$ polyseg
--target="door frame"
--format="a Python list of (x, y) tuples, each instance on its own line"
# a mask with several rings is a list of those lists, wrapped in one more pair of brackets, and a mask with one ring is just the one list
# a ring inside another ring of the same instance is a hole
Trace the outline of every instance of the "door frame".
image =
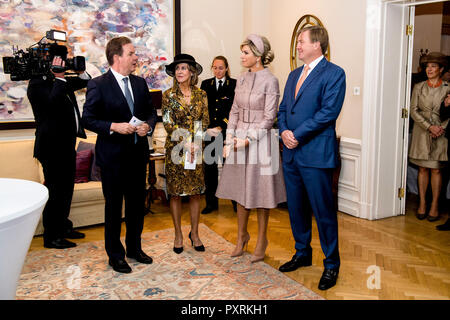
[(405, 129), (408, 133), (408, 121), (402, 120), (402, 108), (406, 108), (409, 115), (409, 100), (405, 98), (410, 92), (411, 63), (406, 63), (411, 59), (413, 35), (407, 36), (406, 31), (406, 25), (411, 23), (414, 31), (414, 20), (409, 21), (411, 11), (414, 12), (415, 6), (438, 2), (444, 2), (446, 0), (426, 0), (414, 2), (401, 0), (366, 0), (366, 31), (364, 85), (361, 151), (361, 174), (360, 217), (372, 220), (405, 214), (405, 197), (400, 198), (397, 191), (406, 185), (407, 150), (408, 136), (404, 137)]

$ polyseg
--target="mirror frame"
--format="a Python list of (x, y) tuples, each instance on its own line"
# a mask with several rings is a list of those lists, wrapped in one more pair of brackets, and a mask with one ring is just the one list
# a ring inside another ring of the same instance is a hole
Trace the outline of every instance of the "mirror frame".
[[(324, 26), (320, 19), (313, 15), (308, 14), (301, 17), (296, 24), (292, 34), (291, 40), (290, 51), (290, 63), (291, 71), (299, 67), (297, 64), (297, 52), (296, 48), (297, 42), (297, 35), (299, 31), (308, 26), (314, 26), (318, 25), (324, 27)], [(328, 45), (327, 51), (324, 56), (330, 61), (330, 45)]]

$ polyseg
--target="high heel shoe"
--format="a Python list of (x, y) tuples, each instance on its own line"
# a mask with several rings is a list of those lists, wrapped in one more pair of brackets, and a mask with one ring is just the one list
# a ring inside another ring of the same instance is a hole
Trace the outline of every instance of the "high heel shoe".
[(173, 249), (173, 250), (176, 254), (180, 254), (182, 253), (184, 248), (183, 249), (183, 245), (180, 247), (175, 247), (175, 243)]
[[(250, 240), (250, 236), (247, 232), (246, 238), (243, 242), (243, 244), (241, 250), (236, 253), (233, 253), (229, 256), (233, 257), (237, 257), (243, 255), (244, 251), (248, 250), (247, 249), (249, 240)], [(244, 249), (245, 247), (245, 250)]]
[(263, 252), (263, 254), (261, 255), (257, 255), (253, 254), (250, 259), (251, 264), (252, 263), (255, 263), (261, 261), (263, 261), (265, 257), (265, 252), (267, 248), (268, 244), (268, 240), (266, 240), (265, 245)]
[(191, 245), (193, 246), (196, 251), (200, 251), (201, 252), (205, 251), (205, 248), (203, 244), (199, 246), (194, 246), (193, 241), (191, 237), (191, 231), (189, 234), (189, 238), (191, 241)]
[(173, 251), (177, 254), (181, 254), (182, 253), (184, 248), (182, 247), (173, 247)]

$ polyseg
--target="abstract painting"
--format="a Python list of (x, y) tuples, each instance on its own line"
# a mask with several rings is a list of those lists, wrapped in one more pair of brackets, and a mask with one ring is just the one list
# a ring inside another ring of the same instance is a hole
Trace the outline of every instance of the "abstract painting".
[[(164, 66), (172, 60), (174, 55), (174, 0), (12, 0), (0, 0), (0, 57), (12, 56), (12, 47), (17, 46), (24, 50), (37, 42), (46, 35), (46, 32), (52, 29), (66, 31), (68, 40), (66, 43), (60, 42), (68, 47), (70, 56), (84, 56), (86, 60), (86, 70), (93, 78), (109, 70), (105, 54), (106, 43), (112, 38), (118, 36), (127, 36), (132, 40), (139, 58), (138, 67), (135, 74), (145, 78), (150, 89), (157, 89), (164, 90), (172, 86), (171, 78), (166, 75)], [(33, 121), (34, 117), (26, 93), (28, 81), (11, 81), (9, 75), (3, 73), (3, 63), (0, 61), (0, 125), (7, 122), (26, 121)], [(78, 105), (82, 108), (85, 96), (85, 91), (80, 89), (77, 93)]]

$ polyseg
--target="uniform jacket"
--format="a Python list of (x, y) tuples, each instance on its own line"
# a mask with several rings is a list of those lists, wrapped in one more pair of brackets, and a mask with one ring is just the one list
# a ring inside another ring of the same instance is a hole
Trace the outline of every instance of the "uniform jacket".
[(220, 126), (222, 128), (222, 132), (226, 132), (229, 115), (234, 98), (236, 84), (236, 80), (228, 77), (227, 76), (224, 84), (223, 84), (221, 89), (217, 90), (216, 85), (215, 77), (202, 81), (201, 85), (201, 89), (207, 93), (208, 101), (208, 108), (210, 121), (209, 128), (212, 128)]

